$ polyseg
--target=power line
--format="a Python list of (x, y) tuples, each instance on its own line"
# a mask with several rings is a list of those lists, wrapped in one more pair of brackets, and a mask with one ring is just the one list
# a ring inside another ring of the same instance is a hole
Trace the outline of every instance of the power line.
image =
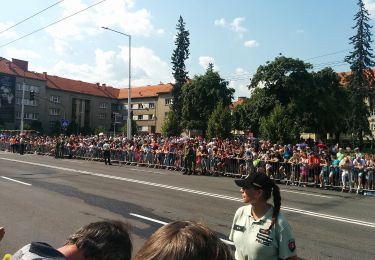
[(342, 50), (326, 54), (325, 54), (318, 56), (313, 57), (305, 59), (304, 59), (305, 61), (319, 58), (333, 55), (340, 53), (345, 52), (351, 49), (344, 49), (346, 50)]
[(60, 0), (62, 1), (59, 1), (52, 5), (38, 12), (27, 18), (26, 18), (23, 20), (17, 23), (12, 26), (9, 27), (2, 31), (0, 31), (0, 35), (1, 34), (11, 29), (28, 20), (34, 17), (47, 10), (60, 3), (64, 1), (65, 0)]
[(29, 36), (33, 34), (43, 30), (58, 23), (67, 19), (78, 14), (91, 8), (103, 2), (108, 1), (106, 0), (102, 0), (92, 5), (68, 16), (54, 22), (48, 25), (36, 30), (32, 32), (22, 36), (14, 40), (2, 45), (0, 45), (0, 48), (3, 47)]

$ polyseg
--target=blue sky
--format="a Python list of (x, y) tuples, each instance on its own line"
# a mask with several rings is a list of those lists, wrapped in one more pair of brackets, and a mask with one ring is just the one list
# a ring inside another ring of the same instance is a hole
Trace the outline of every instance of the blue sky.
[[(326, 66), (332, 66), (334, 70), (339, 72), (349, 70), (349, 66), (341, 61), (351, 49), (348, 38), (356, 32), (351, 28), (354, 24), (353, 18), (358, 9), (356, 0), (215, 0), (208, 1), (188, 0), (107, 0), (79, 14), (15, 42), (10, 42), (103, 0), (63, 0), (55, 6), (15, 27), (0, 34), (0, 56), (10, 59), (15, 58), (28, 60), (30, 70), (57, 75), (89, 82), (98, 82), (117, 87), (128, 87), (128, 38), (100, 28), (104, 26), (132, 35), (132, 86), (141, 86), (163, 82), (172, 82), (171, 63), (171, 55), (174, 48), (174, 39), (178, 17), (182, 16), (190, 33), (190, 57), (186, 64), (190, 77), (204, 72), (209, 62), (214, 64), (221, 77), (229, 81), (231, 86), (236, 90), (235, 96), (250, 96), (246, 86), (257, 67), (273, 59), (281, 53), (285, 56), (306, 60), (314, 65), (315, 70), (319, 70)], [(3, 3), (0, 21), (0, 32), (22, 20), (60, 1), (58, 0), (13, 0)], [(375, 18), (375, 0), (364, 0), (372, 18)]]

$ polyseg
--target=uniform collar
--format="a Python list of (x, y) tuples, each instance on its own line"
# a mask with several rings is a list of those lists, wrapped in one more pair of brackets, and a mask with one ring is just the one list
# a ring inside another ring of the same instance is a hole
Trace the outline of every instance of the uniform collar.
[(252, 207), (250, 204), (249, 206), (245, 212), (245, 215), (249, 217), (254, 221), (252, 222), (259, 223), (264, 223), (266, 220), (271, 218), (272, 216), (273, 211), (273, 207), (271, 206), (267, 211), (263, 217), (257, 220), (254, 219), (251, 213), (251, 209)]

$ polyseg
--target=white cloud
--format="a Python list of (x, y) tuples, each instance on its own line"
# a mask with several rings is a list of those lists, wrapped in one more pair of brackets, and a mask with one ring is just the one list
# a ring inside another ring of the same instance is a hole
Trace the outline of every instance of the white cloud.
[(364, 0), (365, 8), (369, 11), (370, 15), (371, 18), (375, 18), (375, 1), (373, 0)]
[(214, 65), (214, 69), (215, 71), (219, 71), (219, 67), (215, 64), (215, 59), (213, 57), (207, 56), (200, 56), (199, 59), (199, 64), (205, 69), (203, 70), (207, 70), (209, 64), (212, 63)]
[(245, 21), (245, 17), (237, 17), (236, 19), (235, 17), (230, 25), (232, 30), (241, 34), (242, 33), (246, 32), (248, 30), (244, 27), (240, 25)]
[[(134, 4), (134, 0), (110, 0), (102, 3), (79, 14), (67, 19), (63, 22), (47, 28), (47, 32), (55, 39), (74, 40), (82, 40), (89, 36), (96, 35), (103, 32), (102, 26), (121, 28), (120, 30), (132, 35), (136, 35), (149, 36), (153, 34), (160, 34), (163, 29), (155, 29), (151, 22), (151, 15), (149, 11), (145, 9), (133, 10)], [(83, 3), (83, 0), (66, 0), (59, 5), (62, 9), (61, 17), (66, 17), (89, 6), (88, 4)]]
[[(136, 86), (143, 85), (152, 84), (156, 84), (160, 82), (171, 82), (173, 78), (172, 79), (171, 69), (167, 62), (163, 61), (155, 54), (153, 50), (143, 47), (139, 47), (135, 48), (132, 48), (132, 73), (132, 84)], [(128, 60), (128, 46), (123, 46), (119, 55), (126, 63)]]
[(218, 19), (214, 21), (214, 25), (217, 26), (224, 27), (226, 26), (226, 22), (225, 18), (220, 18), (222, 19)]
[(166, 32), (162, 29), (157, 29), (156, 32), (158, 35), (162, 35)]
[[(120, 50), (119, 52), (111, 51), (104, 51), (98, 48), (95, 52), (95, 64), (79, 64), (69, 63), (62, 61), (58, 62), (54, 68), (52, 73), (63, 76), (89, 82), (99, 82), (119, 88), (128, 86), (128, 46), (119, 46)], [(157, 84), (161, 81), (166, 82), (171, 82), (172, 78), (171, 71), (167, 63), (163, 61), (150, 49), (141, 47), (137, 48), (132, 48), (132, 75), (131, 84), (134, 86), (141, 86), (149, 84)]]
[(258, 47), (259, 45), (259, 43), (257, 41), (253, 40), (247, 40), (249, 41), (245, 41), (244, 44), (245, 47), (250, 48)]
[(66, 54), (67, 52), (72, 53), (73, 51), (72, 47), (69, 44), (69, 43), (61, 39), (56, 38), (55, 40), (54, 38), (54, 43), (53, 45), (55, 50), (57, 54), (62, 55)]
[(34, 51), (25, 49), (20, 49), (12, 47), (8, 47), (10, 48), (6, 48), (5, 52), (5, 56), (9, 59), (14, 58), (18, 58), (18, 59), (31, 61), (32, 60), (38, 59), (42, 56), (41, 55)]
[(0, 22), (0, 33), (1, 31), (8, 30), (0, 34), (0, 37), (2, 37), (6, 39), (16, 39), (18, 36), (16, 32), (12, 29), (11, 29), (7, 30), (7, 29), (14, 25), (14, 23), (12, 22)]
[(248, 86), (250, 82), (251, 73), (242, 68), (236, 68), (232, 76), (230, 76), (229, 81), (229, 87), (234, 88), (235, 92), (234, 97), (236, 101), (238, 97), (248, 97), (250, 96), (250, 92), (248, 88)]

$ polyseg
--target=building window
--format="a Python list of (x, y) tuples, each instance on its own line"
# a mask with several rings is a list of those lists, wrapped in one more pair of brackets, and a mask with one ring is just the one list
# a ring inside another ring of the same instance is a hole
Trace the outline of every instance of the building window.
[(50, 96), (50, 101), (54, 103), (60, 103), (60, 97), (58, 96), (52, 96), (54, 95)]
[(169, 105), (173, 104), (173, 102), (171, 98), (167, 98), (169, 99), (165, 99), (165, 105)]
[(123, 104), (123, 110), (128, 110), (128, 105), (127, 104)]
[[(24, 99), (24, 105), (27, 106), (37, 106), (36, 100), (34, 100)], [(22, 98), (16, 98), (16, 104), (18, 105), (22, 105)]]
[(137, 118), (137, 120), (143, 120), (143, 115), (138, 115)]
[(141, 103), (138, 104), (138, 109), (143, 109), (143, 104)]
[(375, 131), (375, 124), (370, 124), (370, 127), (371, 131)]
[(60, 115), (60, 110), (55, 108), (51, 108), (50, 110), (49, 108), (49, 115), (53, 116), (57, 116)]
[[(35, 91), (33, 92), (38, 93), (40, 92), (40, 88), (41, 87), (32, 85), (26, 84), (25, 84), (25, 91)], [(22, 91), (23, 89), (23, 83), (17, 83), (16, 86), (16, 90), (18, 91)]]
[(150, 115), (146, 115), (148, 116), (148, 120), (150, 120), (154, 119), (154, 115), (152, 114), (148, 114)]
[[(37, 120), (39, 119), (39, 115), (35, 113), (24, 113), (24, 119), (33, 120)], [(21, 119), (21, 112), (17, 111), (19, 112), (16, 112), (16, 117), (17, 119)]]
[(98, 118), (101, 119), (106, 119), (106, 114), (104, 113), (100, 113), (99, 115), (98, 113)]
[(155, 104), (153, 103), (149, 103), (149, 108), (151, 109), (155, 108)]
[(50, 121), (49, 124), (50, 128), (53, 129), (54, 129), (54, 128), (58, 122), (59, 121)]
[(100, 103), (100, 109), (106, 109), (107, 107), (107, 103)]

